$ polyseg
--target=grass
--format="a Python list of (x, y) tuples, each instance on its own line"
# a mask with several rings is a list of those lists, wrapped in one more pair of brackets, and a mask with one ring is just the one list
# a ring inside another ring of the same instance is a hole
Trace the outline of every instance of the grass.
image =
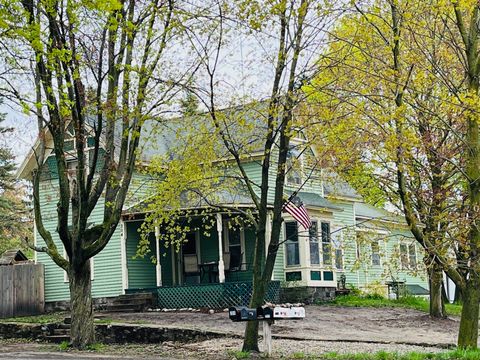
[[(327, 304), (354, 307), (398, 307), (414, 309), (425, 312), (429, 312), (429, 302), (422, 298), (411, 296), (405, 296), (395, 300), (386, 299), (378, 295), (346, 295), (337, 297), (332, 301), (324, 304)], [(461, 305), (455, 304), (446, 304), (446, 311), (448, 315), (452, 315), (459, 316), (461, 313)]]
[(309, 357), (309, 359), (328, 360), (426, 360), (430, 359), (441, 360), (480, 360), (480, 350), (455, 350), (451, 351), (438, 353), (427, 353), (413, 352), (402, 354), (382, 351), (372, 354), (367, 353), (351, 354), (347, 354), (329, 353), (315, 357)]
[(53, 323), (62, 322), (67, 315), (68, 317), (68, 313), (64, 312), (57, 312), (55, 313), (51, 313), (33, 316), (18, 317), (10, 318), (0, 319), (0, 322), (13, 322), (18, 323), (39, 324), (46, 324)]
[(228, 355), (234, 359), (238, 360), (241, 359), (249, 359), (251, 355), (250, 352), (239, 351), (235, 351), (231, 350), (229, 352), (228, 350)]
[[(0, 322), (12, 322), (16, 323), (37, 324), (49, 324), (54, 323), (63, 322), (65, 318), (70, 316), (70, 312), (54, 312), (56, 313), (51, 313), (32, 316), (18, 317), (0, 319)], [(95, 320), (95, 324), (111, 324), (114, 320), (110, 318), (100, 318), (102, 319)]]

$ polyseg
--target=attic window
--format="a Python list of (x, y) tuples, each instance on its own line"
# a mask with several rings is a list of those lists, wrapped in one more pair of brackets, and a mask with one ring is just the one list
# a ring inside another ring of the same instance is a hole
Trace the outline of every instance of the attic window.
[(290, 145), (287, 155), (286, 164), (286, 178), (287, 184), (292, 185), (301, 185), (303, 182), (303, 156), (297, 145)]

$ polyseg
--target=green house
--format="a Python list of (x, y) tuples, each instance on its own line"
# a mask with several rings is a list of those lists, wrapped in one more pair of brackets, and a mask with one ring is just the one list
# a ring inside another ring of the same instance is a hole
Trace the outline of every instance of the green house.
[[(327, 299), (334, 297), (338, 286), (354, 287), (387, 294), (388, 284), (394, 281), (402, 283), (415, 294), (425, 292), (428, 287), (420, 250), (402, 218), (366, 204), (358, 194), (335, 174), (321, 169), (308, 168), (307, 157), (315, 158), (315, 152), (304, 139), (293, 140), (292, 155), (300, 165), (286, 175), (286, 196), (295, 192), (304, 204), (312, 221), (312, 228), (304, 229), (289, 213), (284, 213), (284, 222), (269, 295), (272, 300), (278, 300), (279, 289), (284, 299), (310, 301), (316, 298)], [(193, 229), (181, 246), (167, 245), (160, 240), (161, 228), (150, 234), (150, 253), (143, 257), (135, 256), (141, 238), (139, 230), (145, 217), (145, 203), (152, 194), (152, 179), (139, 170), (134, 175), (124, 207), (123, 216), (113, 236), (105, 249), (91, 260), (93, 298), (108, 298), (138, 291), (151, 291), (157, 293), (160, 306), (177, 308), (188, 307), (221, 306), (248, 302), (251, 286), (255, 232), (250, 226), (230, 226), (231, 218), (228, 212), (216, 211), (210, 212), (212, 220), (207, 226), (200, 215), (192, 219)], [(47, 153), (46, 160), (41, 166), (40, 202), (46, 228), (53, 234), (58, 247), (63, 248), (56, 233), (56, 204), (58, 196), (57, 173), (54, 155)], [(45, 265), (45, 301), (51, 303), (69, 300), (68, 280), (64, 271), (57, 267), (46, 254), (37, 253), (34, 260)], [(143, 142), (142, 167), (158, 152), (166, 151), (167, 136), (158, 135), (156, 139), (157, 145), (149, 147), (149, 141)], [(245, 208), (254, 208), (251, 199), (240, 192), (235, 194), (227, 193), (220, 196), (223, 205)], [(37, 168), (34, 153), (37, 143), (19, 168), (18, 177), (31, 180), (31, 172)], [(260, 180), (261, 170), (259, 161), (261, 154), (257, 153), (244, 160), (244, 167), (252, 179)], [(93, 211), (89, 223), (102, 221), (102, 205)], [(75, 158), (73, 154), (66, 157), (70, 168), (75, 169)], [(35, 230), (35, 244), (40, 245), (44, 242)], [(67, 137), (65, 148), (74, 149)]]

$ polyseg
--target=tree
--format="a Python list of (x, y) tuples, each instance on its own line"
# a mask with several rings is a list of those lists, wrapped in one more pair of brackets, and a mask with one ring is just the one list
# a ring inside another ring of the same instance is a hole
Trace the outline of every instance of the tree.
[[(136, 164), (140, 133), (146, 119), (157, 118), (162, 108), (174, 95), (173, 84), (192, 72), (191, 61), (184, 60), (185, 68), (171, 67), (169, 56), (173, 44), (179, 45), (182, 29), (198, 21), (190, 12), (179, 10), (179, 2), (154, 0), (141, 2), (132, 0), (88, 1), (1, 1), (2, 38), (18, 52), (5, 51), (14, 67), (35, 85), (35, 98), (28, 98), (12, 77), (5, 79), (7, 86), (2, 90), (37, 117), (39, 136), (38, 147), (34, 148), (38, 168), (32, 173), (34, 209), (36, 228), (46, 246), (36, 246), (35, 250), (47, 253), (56, 264), (68, 274), (72, 320), (71, 333), (72, 345), (81, 349), (94, 342), (94, 331), (89, 260), (105, 248), (117, 226)], [(44, 165), (51, 147), (58, 175), (57, 231), (60, 242), (56, 241), (57, 235), (45, 227), (40, 200), (40, 184), (43, 180)], [(89, 223), (90, 214), (98, 207), (103, 207), (103, 222), (94, 224)], [(62, 256), (59, 245), (65, 247), (66, 257)], [(177, 54), (177, 64), (181, 62)]]
[[(220, 34), (215, 38), (217, 42), (212, 55), (209, 47), (196, 47), (198, 52), (206, 59), (203, 64), (208, 77), (207, 88), (197, 92), (223, 145), (233, 162), (237, 173), (254, 205), (251, 219), (256, 237), (254, 254), (253, 289), (250, 306), (254, 308), (263, 305), (265, 296), (272, 274), (277, 252), (280, 245), (280, 234), (283, 220), (282, 213), (285, 200), (285, 185), (286, 173), (293, 170), (287, 166), (291, 146), (290, 141), (298, 131), (294, 117), (297, 105), (303, 100), (299, 88), (309, 77), (308, 49), (316, 48), (319, 35), (327, 24), (328, 13), (318, 2), (306, 0), (291, 1), (258, 2), (242, 1), (232, 11), (240, 22), (240, 31), (252, 32), (257, 35), (268, 33), (276, 42), (274, 56), (269, 54), (267, 59), (274, 59), (270, 95), (262, 102), (255, 101), (235, 107), (233, 111), (224, 111), (217, 105), (220, 89), (215, 79), (223, 42), (223, 32), (229, 17), (224, 15), (220, 19)], [(258, 321), (247, 322), (243, 346), (243, 351), (258, 351)], [(243, 159), (252, 157), (254, 147), (261, 155), (258, 161), (261, 175), (260, 181), (254, 182), (245, 169)]]
[[(23, 250), (29, 250), (25, 245), (24, 239), (31, 237), (31, 212), (27, 205), (26, 201), (28, 195), (25, 190), (20, 184), (16, 184), (13, 172), (15, 169), (14, 157), (10, 149), (6, 147), (0, 147), (0, 254), (7, 250), (15, 248), (19, 248)], [(13, 129), (0, 126), (0, 134), (3, 136), (11, 132)], [(0, 124), (5, 120), (4, 115), (0, 113)]]
[[(463, 22), (463, 13), (470, 10), (475, 20), (475, 6), (470, 4), (454, 5), (439, 2), (435, 6), (421, 2), (379, 1), (373, 4), (355, 5), (355, 12), (333, 36), (339, 41), (334, 56), (322, 58), (322, 71), (317, 83), (320, 90), (319, 100), (328, 108), (330, 134), (337, 140), (347, 139), (355, 132), (365, 136), (365, 151), (359, 152), (370, 172), (381, 184), (388, 199), (402, 210), (413, 235), (425, 250), (431, 285), (431, 315), (443, 315), (441, 300), (441, 270), (445, 271), (469, 299), (463, 309), (458, 342), (459, 347), (476, 347), (478, 332), (478, 294), (475, 274), (478, 261), (476, 254), (477, 239), (476, 224), (478, 213), (475, 209), (475, 174), (478, 169), (475, 149), (478, 129), (469, 119), (472, 113), (471, 88), (465, 89), (463, 62), (457, 44), (462, 38), (451, 31), (452, 21), (462, 28), (466, 48), (475, 47), (475, 25), (468, 33)], [(470, 228), (469, 234), (465, 234), (464, 228)]]

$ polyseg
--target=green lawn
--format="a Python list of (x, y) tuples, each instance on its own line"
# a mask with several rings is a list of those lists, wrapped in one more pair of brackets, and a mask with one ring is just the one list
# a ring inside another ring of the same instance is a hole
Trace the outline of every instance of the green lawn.
[[(480, 360), (480, 350), (454, 350), (437, 353), (425, 353), (421, 352), (399, 353), (382, 351), (375, 353), (338, 354), (333, 352), (329, 353), (316, 355), (314, 354), (307, 354), (300, 352), (294, 353), (291, 355), (278, 358), (281, 359), (294, 359), (317, 360), (426, 360), (430, 359), (441, 360)], [(237, 360), (257, 358), (246, 352), (229, 352), (230, 356)]]
[(12, 322), (19, 323), (40, 324), (47, 324), (52, 323), (63, 322), (65, 317), (69, 316), (69, 313), (65, 312), (56, 312), (54, 313), (49, 313), (40, 315), (32, 316), (19, 317), (0, 319), (0, 322)]
[[(341, 354), (331, 353), (323, 355), (310, 357), (310, 359), (327, 360), (425, 360), (429, 359), (442, 360), (458, 360), (462, 359), (467, 360), (480, 360), (480, 350), (453, 350), (440, 353), (426, 353), (414, 352), (402, 354), (385, 352), (383, 351), (372, 354), (365, 353), (353, 354)], [(309, 359), (309, 357), (305, 357), (305, 359)]]
[[(415, 309), (420, 311), (429, 312), (429, 302), (421, 298), (410, 296), (401, 297), (399, 300), (389, 300), (377, 295), (346, 295), (344, 296), (339, 296), (334, 300), (325, 304), (345, 306), (356, 307), (398, 307)], [(461, 305), (455, 304), (446, 304), (446, 310), (448, 315), (452, 315), (459, 316), (461, 312)]]

